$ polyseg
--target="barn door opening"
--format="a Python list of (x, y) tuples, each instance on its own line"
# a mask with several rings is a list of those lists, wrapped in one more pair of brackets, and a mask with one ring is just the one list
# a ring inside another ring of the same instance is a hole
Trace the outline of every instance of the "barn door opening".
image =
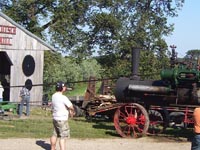
[(0, 51), (0, 78), (1, 84), (3, 88), (3, 93), (0, 92), (0, 94), (4, 95), (3, 96), (3, 101), (9, 101), (10, 99), (10, 73), (11, 65), (13, 65), (9, 57), (5, 51)]

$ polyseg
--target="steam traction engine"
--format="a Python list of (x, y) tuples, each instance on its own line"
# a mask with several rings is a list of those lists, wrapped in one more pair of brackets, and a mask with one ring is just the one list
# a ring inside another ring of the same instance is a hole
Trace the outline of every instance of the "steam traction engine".
[(179, 112), (183, 114), (183, 122), (187, 124), (188, 123), (192, 123), (192, 114), (193, 110), (200, 102), (200, 73), (198, 63), (194, 66), (190, 64), (180, 63), (182, 62), (177, 62), (175, 54), (175, 46), (172, 46), (171, 68), (162, 70), (160, 75), (162, 80), (140, 80), (138, 75), (139, 57), (140, 49), (134, 49), (132, 53), (132, 75), (130, 78), (122, 77), (117, 80), (115, 89), (114, 94), (117, 102), (114, 102), (109, 105), (102, 107), (98, 106), (98, 108), (93, 111), (93, 114), (98, 113), (103, 113), (111, 110), (114, 114), (114, 123), (116, 131), (123, 137), (137, 137), (147, 133), (153, 133), (151, 134), (162, 132), (169, 124), (170, 119), (169, 117), (169, 113)]
[(169, 122), (169, 112), (181, 112), (185, 114), (183, 122), (188, 123), (192, 123), (192, 112), (196, 105), (200, 103), (200, 82), (200, 74), (198, 62), (195, 67), (191, 64), (179, 63), (176, 61), (175, 52), (175, 46), (171, 46), (172, 50), (171, 64), (171, 68), (169, 69), (162, 70), (160, 75), (162, 80), (146, 81), (141, 81), (137, 75), (138, 67), (139, 50), (135, 49), (133, 52), (133, 58), (132, 63), (133, 69), (133, 73), (132, 77), (128, 78), (119, 78), (116, 84), (115, 95), (118, 103), (126, 103), (129, 105), (119, 108), (116, 112), (114, 118), (115, 127), (119, 134), (124, 137), (134, 135), (137, 133), (144, 133), (148, 131), (150, 133), (159, 132), (167, 126)]

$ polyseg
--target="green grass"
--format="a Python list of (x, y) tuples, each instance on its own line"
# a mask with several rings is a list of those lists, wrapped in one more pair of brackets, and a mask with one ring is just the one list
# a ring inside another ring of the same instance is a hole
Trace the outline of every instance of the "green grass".
[(71, 134), (72, 137), (77, 138), (115, 138), (120, 136), (116, 133), (114, 126), (112, 122), (108, 122), (104, 120), (105, 121), (99, 120), (88, 121), (84, 118), (75, 118), (72, 120), (70, 120)]
[[(74, 83), (73, 90), (71, 91), (67, 91), (66, 96), (84, 96), (88, 85), (88, 83), (76, 83), (75, 85)], [(101, 82), (100, 81), (96, 81), (96, 86), (95, 84), (96, 92), (97, 94), (101, 85)]]
[[(0, 138), (48, 138), (51, 136), (52, 132), (52, 121), (50, 111), (45, 110), (47, 111), (40, 109), (42, 108), (36, 108), (31, 111), (31, 116), (28, 118), (24, 119), (20, 119), (15, 116), (10, 120), (5, 120), (1, 119), (0, 122)], [(112, 138), (119, 137), (116, 133), (112, 122), (100, 121), (99, 120), (91, 121), (86, 120), (83, 116), (82, 118), (77, 117), (69, 120), (70, 127), (71, 131), (71, 137), (74, 138)]]
[[(24, 119), (20, 119), (16, 116), (11, 116), (14, 118), (5, 117), (3, 120), (1, 117), (0, 124), (0, 139), (3, 138), (48, 138), (51, 136), (52, 132), (52, 123), (51, 112), (48, 110), (44, 110), (40, 108), (34, 108), (31, 112), (31, 116), (28, 118)], [(99, 118), (99, 119), (86, 120), (84, 117), (76, 117), (70, 119), (69, 122), (71, 130), (71, 137), (74, 138), (83, 138), (81, 139), (90, 138), (117, 138), (121, 137), (116, 133), (113, 122), (110, 122)], [(154, 138), (159, 137), (166, 137), (170, 139), (174, 138), (178, 139), (182, 138), (191, 139), (193, 135), (193, 133), (192, 128), (184, 129), (179, 129), (167, 128), (167, 130), (161, 135), (157, 136), (153, 136)]]
[(79, 83), (75, 84), (72, 91), (67, 91), (66, 95), (69, 96), (84, 96), (87, 86), (87, 84), (85, 83)]
[(163, 134), (164, 136), (169, 137), (173, 137), (178, 139), (181, 138), (185, 138), (189, 140), (191, 140), (193, 136), (194, 132), (193, 133), (193, 129), (192, 127), (190, 128), (167, 128), (167, 129)]

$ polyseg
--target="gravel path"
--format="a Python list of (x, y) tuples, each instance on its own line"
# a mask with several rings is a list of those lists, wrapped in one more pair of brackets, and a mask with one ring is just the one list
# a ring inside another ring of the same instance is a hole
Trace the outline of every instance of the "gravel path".
[[(186, 141), (184, 142), (167, 141), (163, 140), (154, 139), (146, 137), (142, 137), (144, 138), (134, 139), (125, 139), (121, 138), (113, 139), (74, 139), (72, 138), (67, 140), (67, 150), (190, 150), (191, 144), (191, 143)], [(1, 150), (50, 150), (50, 148), (49, 139), (0, 139), (0, 144)], [(59, 150), (59, 148), (56, 149)]]

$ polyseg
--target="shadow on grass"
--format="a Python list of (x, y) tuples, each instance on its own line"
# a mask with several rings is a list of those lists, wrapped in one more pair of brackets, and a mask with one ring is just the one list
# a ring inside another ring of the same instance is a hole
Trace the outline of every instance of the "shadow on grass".
[(42, 148), (46, 150), (50, 150), (51, 149), (51, 145), (45, 142), (46, 141), (39, 140), (35, 142), (37, 143), (36, 144), (40, 146)]
[(92, 128), (100, 129), (104, 129), (105, 130), (105, 134), (112, 136), (119, 137), (120, 137), (119, 134), (116, 133), (114, 125), (110, 124), (108, 124), (105, 122), (96, 122), (96, 124), (92, 126), (94, 127)]
[(186, 139), (187, 141), (191, 141), (191, 139), (192, 139), (194, 135), (193, 130), (192, 128), (179, 128), (175, 129), (173, 128), (169, 128), (162, 134), (164, 135), (172, 138), (179, 139)]
[[(170, 128), (168, 127), (163, 133), (156, 135), (148, 135), (147, 133), (147, 136), (151, 138), (158, 139), (158, 141), (167, 141), (182, 142), (191, 141), (194, 135), (193, 132), (193, 128)], [(79, 118), (81, 119), (75, 118), (77, 119), (76, 121), (88, 122), (95, 123), (91, 126), (96, 129), (101, 129), (105, 130), (105, 134), (115, 137), (120, 137), (122, 136), (118, 135), (115, 129), (113, 121), (108, 119), (102, 118), (91, 118), (88, 120), (84, 118)]]
[(115, 137), (120, 137), (116, 132), (113, 121), (107, 118), (106, 119), (103, 115), (103, 117), (92, 117), (88, 119), (82, 118), (78, 118), (74, 119), (75, 121), (93, 123), (92, 127), (96, 129), (101, 129), (105, 130), (105, 134)]
[(148, 135), (148, 137), (150, 137), (159, 141), (166, 142), (191, 142), (192, 139), (194, 135), (193, 133), (193, 129), (191, 128), (167, 128), (163, 133), (155, 135)]

